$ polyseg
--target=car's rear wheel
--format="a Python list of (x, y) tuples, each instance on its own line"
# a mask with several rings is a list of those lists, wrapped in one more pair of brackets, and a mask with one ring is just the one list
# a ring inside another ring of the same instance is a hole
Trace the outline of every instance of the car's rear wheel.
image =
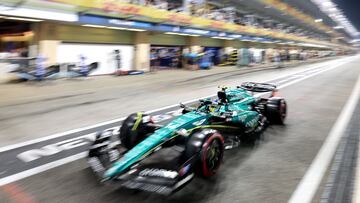
[(149, 122), (150, 120), (148, 115), (141, 113), (143, 112), (139, 112), (130, 115), (125, 119), (120, 129), (120, 132), (119, 137), (122, 145), (126, 147), (127, 149), (131, 149), (136, 145), (146, 138), (146, 134), (147, 135), (154, 132), (153, 128), (149, 126)]
[(287, 104), (285, 100), (285, 99), (278, 97), (272, 97), (267, 101), (266, 108), (266, 116), (269, 122), (273, 124), (279, 124), (283, 125), (285, 122), (285, 121), (287, 114)]
[(221, 134), (219, 134), (216, 130), (208, 129), (203, 129), (196, 132), (191, 135), (187, 143), (185, 154), (189, 157), (193, 156), (195, 159), (194, 161), (197, 168), (196, 173), (197, 171), (199, 175), (207, 178), (215, 175), (217, 172), (222, 162), (224, 153), (224, 139)]

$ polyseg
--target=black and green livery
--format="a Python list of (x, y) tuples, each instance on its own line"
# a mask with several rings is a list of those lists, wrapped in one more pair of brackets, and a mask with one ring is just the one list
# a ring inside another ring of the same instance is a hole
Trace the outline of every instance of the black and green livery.
[[(196, 175), (204, 177), (210, 177), (216, 174), (221, 164), (225, 150), (237, 147), (242, 142), (255, 142), (266, 128), (267, 124), (283, 124), (286, 116), (286, 103), (284, 99), (275, 96), (276, 86), (270, 84), (247, 82), (236, 88), (223, 88), (218, 93), (216, 98), (201, 100), (197, 107), (189, 107), (181, 104), (183, 114), (167, 124), (162, 126), (152, 122), (151, 116), (141, 113), (131, 114), (123, 123), (120, 129), (119, 136), (121, 144), (113, 146), (110, 141), (113, 134), (106, 132), (99, 133), (89, 152), (89, 162), (93, 170), (98, 174), (102, 181), (112, 181), (120, 183), (124, 187), (166, 194), (170, 194), (178, 190), (191, 180)], [(270, 97), (262, 98), (254, 96), (254, 92), (264, 93), (269, 92)]]

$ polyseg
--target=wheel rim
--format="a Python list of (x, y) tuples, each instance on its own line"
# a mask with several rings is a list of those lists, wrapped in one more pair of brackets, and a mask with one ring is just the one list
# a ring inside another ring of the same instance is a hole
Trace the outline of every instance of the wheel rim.
[(214, 172), (219, 166), (221, 162), (222, 153), (221, 146), (222, 146), (219, 140), (215, 139), (209, 144), (209, 145), (207, 149), (206, 150), (206, 156), (205, 163), (207, 168), (210, 172)]

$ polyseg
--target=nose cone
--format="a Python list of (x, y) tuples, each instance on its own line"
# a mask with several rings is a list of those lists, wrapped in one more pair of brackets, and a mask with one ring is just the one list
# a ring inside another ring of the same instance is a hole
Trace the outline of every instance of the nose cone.
[(126, 153), (123, 157), (112, 165), (112, 167), (107, 170), (104, 174), (105, 178), (111, 178), (115, 176), (130, 167), (149, 154), (155, 149), (167, 140), (173, 138), (176, 131), (182, 129), (189, 129), (194, 127), (194, 123), (200, 120), (205, 118), (207, 116), (191, 112), (181, 116), (177, 118), (148, 137)]
[(124, 170), (126, 165), (126, 160), (121, 159), (121, 160), (118, 161), (110, 168), (104, 173), (104, 178), (111, 178), (115, 176), (120, 172)]
[(174, 132), (166, 128), (162, 128), (150, 136), (148, 137), (137, 145), (126, 153), (123, 157), (114, 163), (104, 174), (105, 178), (111, 178), (115, 176), (128, 168), (138, 161), (140, 160), (150, 152), (162, 143), (168, 138), (172, 136), (173, 133)]

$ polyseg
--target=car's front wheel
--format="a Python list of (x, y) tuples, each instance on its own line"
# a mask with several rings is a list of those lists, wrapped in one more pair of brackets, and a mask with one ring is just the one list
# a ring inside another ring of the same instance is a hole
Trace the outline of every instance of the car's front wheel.
[(202, 176), (207, 178), (215, 175), (217, 172), (222, 162), (224, 153), (224, 139), (220, 133), (215, 130), (211, 129), (203, 129), (192, 134), (191, 134), (186, 146), (186, 150), (185, 152), (188, 157), (194, 156), (195, 160), (194, 161), (197, 168), (197, 172)]
[(121, 126), (120, 131), (119, 137), (122, 145), (126, 147), (127, 149), (131, 149), (147, 137), (145, 136), (155, 131), (155, 129), (149, 125), (150, 119), (148, 115), (141, 113), (143, 112), (139, 112), (130, 115), (125, 119)]

